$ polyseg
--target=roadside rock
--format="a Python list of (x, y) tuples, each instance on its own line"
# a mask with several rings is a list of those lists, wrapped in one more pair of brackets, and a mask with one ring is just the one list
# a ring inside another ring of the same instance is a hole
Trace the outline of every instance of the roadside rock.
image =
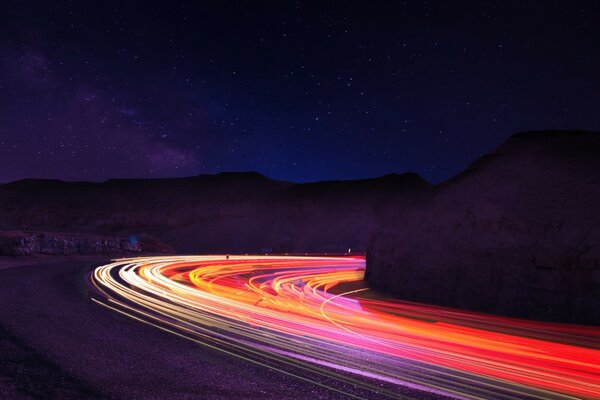
[(9, 232), (0, 232), (0, 255), (13, 256), (18, 256), (38, 254), (59, 255), (88, 254), (138, 253), (142, 251), (153, 252), (169, 252), (173, 250), (150, 236), (144, 235), (141, 241), (116, 237), (81, 234), (71, 234), (48, 232), (33, 232), (11, 231)]
[(587, 132), (526, 132), (514, 136), (490, 154), (483, 157), (458, 176), (432, 188), (410, 207), (394, 208), (373, 232), (368, 246), (366, 279), (374, 287), (403, 299), (513, 316), (555, 321), (600, 324), (600, 134)]

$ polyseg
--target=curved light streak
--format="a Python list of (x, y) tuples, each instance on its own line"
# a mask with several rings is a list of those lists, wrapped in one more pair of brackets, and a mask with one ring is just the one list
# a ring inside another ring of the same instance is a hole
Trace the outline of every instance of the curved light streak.
[(219, 350), (355, 397), (331, 381), (354, 386), (379, 397), (403, 398), (398, 389), (402, 386), (462, 399), (549, 399), (600, 398), (600, 328), (534, 322), (498, 317), (373, 297), (367, 289), (351, 287), (363, 279), (365, 260), (361, 257), (222, 256), (174, 256), (122, 259), (95, 269), (90, 279), (98, 295), (93, 300), (120, 313)]

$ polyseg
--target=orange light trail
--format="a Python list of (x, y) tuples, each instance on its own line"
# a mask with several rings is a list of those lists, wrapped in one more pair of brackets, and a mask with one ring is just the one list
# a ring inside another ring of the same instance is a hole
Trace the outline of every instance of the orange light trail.
[(600, 398), (600, 328), (524, 321), (374, 297), (366, 288), (352, 289), (352, 283), (360, 283), (364, 274), (364, 257), (231, 256), (174, 256), (122, 259), (95, 269), (91, 280), (98, 294), (95, 301), (121, 313), (219, 350), (338, 391), (323, 381), (334, 380), (360, 387), (381, 397), (404, 398), (397, 389), (402, 386), (461, 399), (547, 399)]

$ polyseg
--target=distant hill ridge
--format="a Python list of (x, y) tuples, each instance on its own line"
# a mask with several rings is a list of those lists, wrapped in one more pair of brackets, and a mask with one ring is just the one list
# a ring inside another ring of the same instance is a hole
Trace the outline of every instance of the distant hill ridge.
[(331, 181), (300, 184), (270, 179), (255, 172), (225, 172), (220, 174), (168, 179), (113, 179), (103, 182), (67, 182), (56, 180), (28, 179), (0, 185), (0, 230), (44, 230), (128, 236), (132, 234), (149, 234), (183, 252), (325, 252), (364, 251), (371, 223), (379, 205), (393, 198), (401, 203), (430, 185), (416, 174), (391, 174), (378, 178), (349, 181)]

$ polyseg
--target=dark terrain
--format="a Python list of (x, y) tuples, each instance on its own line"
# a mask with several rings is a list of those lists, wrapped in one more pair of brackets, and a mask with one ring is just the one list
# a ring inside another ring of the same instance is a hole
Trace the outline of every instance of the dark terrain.
[(135, 252), (230, 253), (322, 253), (367, 252), (367, 280), (371, 286), (404, 299), (507, 315), (565, 322), (600, 324), (600, 156), (600, 133), (561, 131), (519, 133), (468, 167), (463, 173), (439, 185), (430, 185), (415, 174), (389, 175), (373, 179), (298, 184), (272, 180), (256, 173), (226, 173), (175, 179), (137, 180), (111, 180), (101, 183), (29, 179), (0, 185), (0, 249), (1, 255), (30, 254), (22, 248), (34, 249), (29, 253), (60, 254), (102, 254)]
[(399, 207), (389, 211), (371, 237), (367, 255), (367, 279), (370, 285), (407, 300), (534, 319), (600, 325), (600, 134), (588, 132), (530, 132), (515, 135), (495, 150), (473, 163), (464, 172), (444, 183), (430, 187), (411, 208)]
[(401, 208), (418, 193), (430, 185), (415, 174), (389, 175), (380, 178), (354, 181), (339, 181), (298, 184), (271, 180), (256, 173), (223, 173), (216, 175), (203, 175), (187, 178), (155, 180), (113, 180), (102, 183), (53, 181), (49, 180), (24, 180), (0, 186), (0, 231), (25, 230), (109, 235), (124, 237), (150, 235), (180, 252), (206, 253), (325, 252), (345, 252), (350, 248), (356, 252), (365, 251), (371, 222), (384, 204), (390, 202)]

